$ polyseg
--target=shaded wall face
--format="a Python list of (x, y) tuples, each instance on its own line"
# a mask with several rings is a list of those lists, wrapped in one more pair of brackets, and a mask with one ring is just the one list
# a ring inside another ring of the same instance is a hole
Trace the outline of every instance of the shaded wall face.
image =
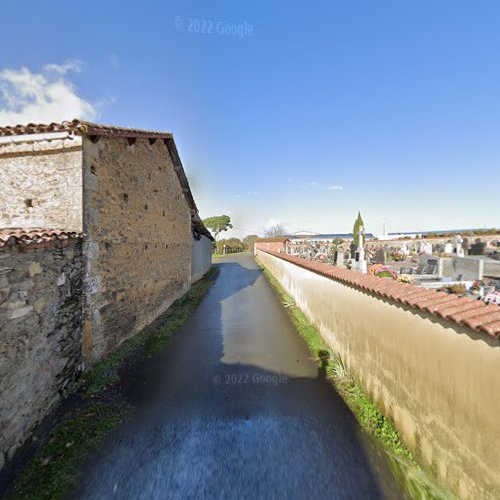
[(404, 442), (415, 454), (419, 462), (431, 469), (443, 484), (463, 498), (500, 498), (500, 386), (496, 383), (500, 361), (500, 343), (483, 333), (479, 334), (437, 318), (358, 290), (314, 273), (266, 253), (258, 252), (258, 257), (296, 301), (298, 305), (318, 328), (325, 341), (342, 359), (380, 409), (394, 422)]
[(81, 241), (75, 242), (70, 241), (65, 249), (50, 247), (20, 251), (15, 247), (0, 248), (0, 469), (6, 458), (11, 458), (14, 452), (27, 437), (29, 432), (49, 411), (62, 394), (71, 389), (78, 373), (82, 367), (81, 345), (82, 323), (82, 256)]
[(0, 147), (0, 184), (2, 191), (0, 198), (0, 227), (7, 228), (13, 227), (22, 228), (46, 228), (80, 232), (82, 228), (82, 161), (81, 138), (32, 141), (19, 136), (16, 140), (25, 142), (7, 142), (9, 138), (1, 138)]
[(90, 360), (98, 359), (150, 323), (176, 299), (186, 292), (191, 282), (191, 253), (192, 237), (190, 212), (165, 144), (160, 139), (151, 145), (147, 139), (139, 139), (131, 146), (126, 139), (101, 139), (95, 144), (84, 137), (83, 147), (84, 169), (84, 230), (86, 234), (85, 249), (86, 264), (85, 285), (86, 297), (84, 335), (84, 356)]
[(202, 278), (205, 273), (210, 269), (212, 262), (212, 241), (208, 238), (202, 235), (199, 240), (193, 238), (192, 247), (191, 281), (194, 282)]

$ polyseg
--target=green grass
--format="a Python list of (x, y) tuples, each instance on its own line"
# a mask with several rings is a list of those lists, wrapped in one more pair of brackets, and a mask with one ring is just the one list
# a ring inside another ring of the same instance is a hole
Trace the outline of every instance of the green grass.
[(20, 471), (19, 477), (9, 498), (14, 499), (58, 499), (66, 497), (78, 479), (81, 467), (84, 461), (92, 456), (101, 446), (106, 436), (120, 425), (131, 414), (131, 407), (123, 400), (118, 399), (114, 402), (88, 401), (77, 408), (68, 412), (57, 426), (53, 429), (24, 470)]
[(244, 250), (246, 251), (230, 253), (226, 254), (222, 254), (218, 253), (212, 254), (212, 257), (215, 258), (225, 257), (229, 256), (238, 255), (244, 254), (243, 255), (251, 253), (251, 251), (249, 250)]
[[(199, 304), (217, 277), (218, 268), (213, 266), (205, 276), (193, 285), (187, 293), (172, 304), (169, 309), (141, 332), (123, 343), (118, 350), (96, 365), (90, 372), (85, 375), (82, 385), (86, 393), (90, 395), (98, 393), (104, 388), (119, 381), (119, 370), (129, 358), (134, 357), (135, 365), (139, 361), (151, 356), (165, 347), (175, 332), (184, 324)], [(130, 367), (129, 362), (126, 367)]]
[(35, 453), (18, 475), (8, 499), (59, 499), (67, 497), (78, 481), (84, 462), (98, 452), (108, 434), (119, 427), (135, 411), (122, 392), (120, 384), (120, 372), (125, 369), (129, 372), (167, 345), (175, 332), (186, 322), (217, 278), (218, 268), (213, 266), (204, 277), (192, 286), (184, 296), (174, 302), (169, 309), (152, 324), (132, 338), (124, 342), (118, 350), (97, 364), (82, 378), (78, 387), (77, 404), (63, 413), (54, 427), (41, 440)]
[(455, 498), (450, 494), (439, 487), (431, 477), (420, 468), (410, 451), (405, 447), (391, 421), (384, 416), (377, 406), (367, 395), (351, 374), (347, 370), (342, 359), (327, 346), (316, 328), (309, 320), (281, 286), (273, 275), (256, 259), (264, 274), (278, 294), (292, 321), (297, 331), (306, 343), (319, 365), (325, 369), (328, 378), (335, 387), (353, 413), (363, 430), (377, 441), (385, 451), (396, 478), (409, 497), (415, 499), (450, 499)]

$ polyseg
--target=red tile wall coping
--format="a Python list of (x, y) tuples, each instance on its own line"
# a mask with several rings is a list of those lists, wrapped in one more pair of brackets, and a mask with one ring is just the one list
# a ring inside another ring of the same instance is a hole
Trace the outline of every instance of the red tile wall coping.
[(264, 252), (331, 279), (371, 292), (375, 294), (430, 313), (460, 325), (464, 325), (476, 331), (483, 331), (496, 338), (500, 338), (500, 306), (485, 303), (479, 300), (473, 301), (466, 298), (443, 292), (421, 288), (416, 285), (401, 283), (389, 278), (380, 278), (318, 262), (313, 262), (294, 256), (260, 249)]
[(59, 248), (63, 248), (69, 245), (70, 240), (83, 239), (84, 233), (70, 232), (52, 229), (4, 229), (0, 231), (0, 248), (11, 246), (19, 246), (30, 249), (43, 248), (54, 246)]

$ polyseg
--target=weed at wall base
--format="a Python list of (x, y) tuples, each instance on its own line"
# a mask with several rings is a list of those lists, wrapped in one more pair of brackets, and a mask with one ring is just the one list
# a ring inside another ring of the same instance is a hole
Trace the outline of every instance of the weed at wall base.
[(40, 441), (34, 454), (18, 474), (13, 486), (8, 495), (8, 499), (45, 499), (49, 500), (66, 498), (78, 482), (82, 469), (82, 465), (98, 451), (109, 434), (120, 426), (130, 417), (134, 410), (123, 394), (120, 383), (120, 372), (125, 369), (129, 372), (141, 364), (145, 360), (164, 348), (177, 330), (186, 322), (216, 280), (219, 269), (213, 266), (204, 277), (195, 283), (185, 295), (173, 303), (167, 311), (140, 333), (124, 342), (117, 351), (98, 363), (82, 377), (78, 389), (78, 403), (68, 410), (58, 419), (57, 423)]
[(452, 495), (441, 488), (420, 468), (410, 451), (405, 447), (392, 423), (385, 417), (348, 371), (341, 357), (325, 344), (319, 332), (283, 288), (269, 270), (256, 258), (257, 263), (272, 286), (276, 290), (296, 329), (321, 367), (325, 368), (328, 380), (332, 383), (344, 400), (356, 418), (363, 430), (380, 444), (389, 457), (389, 461), (397, 480), (410, 498), (415, 499), (454, 499)]

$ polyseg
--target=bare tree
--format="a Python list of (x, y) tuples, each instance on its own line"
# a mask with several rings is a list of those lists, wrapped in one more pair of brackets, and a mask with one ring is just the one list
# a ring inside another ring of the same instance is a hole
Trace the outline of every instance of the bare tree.
[(264, 234), (266, 238), (275, 237), (286, 236), (287, 234), (287, 229), (285, 225), (280, 223), (278, 223), (264, 230)]

